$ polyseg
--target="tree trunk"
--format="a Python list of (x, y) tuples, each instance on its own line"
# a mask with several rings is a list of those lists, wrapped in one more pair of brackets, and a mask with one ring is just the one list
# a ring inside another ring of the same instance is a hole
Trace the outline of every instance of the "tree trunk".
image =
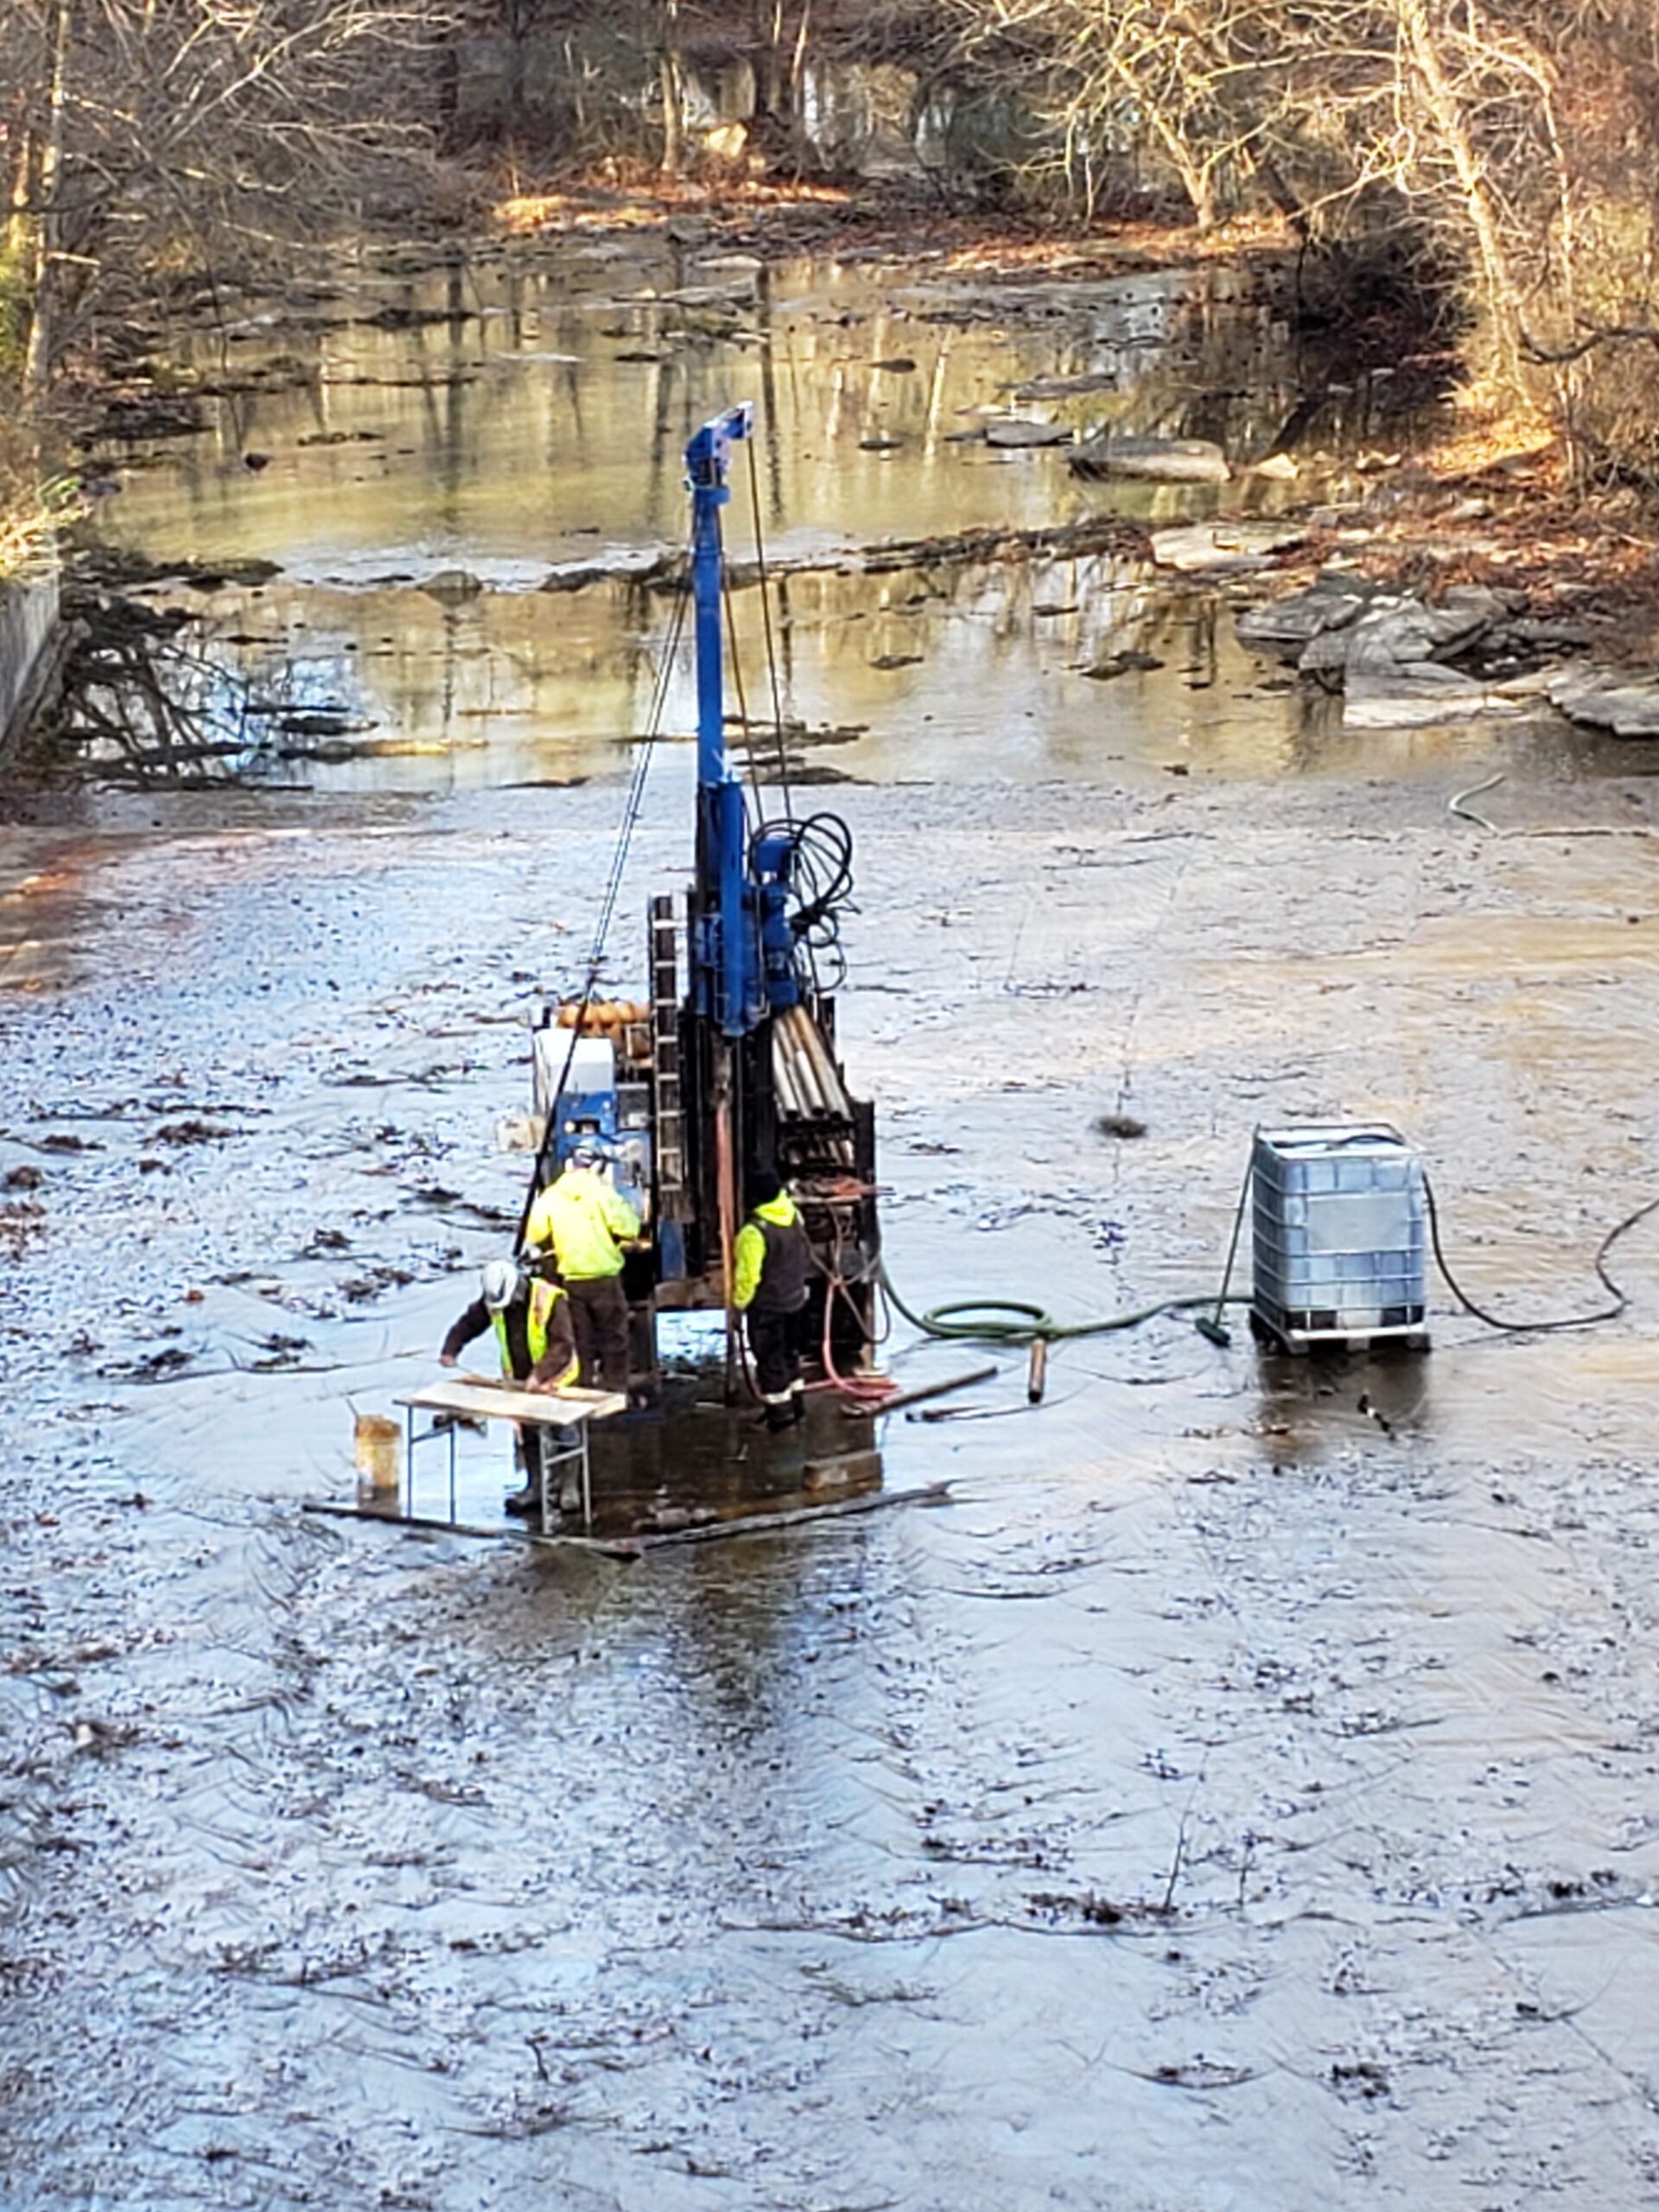
[(0, 268), (14, 283), (19, 280), (28, 261), (31, 238), (29, 208), (32, 197), (32, 174), (34, 163), (34, 140), (24, 119), (24, 102), (21, 92), (16, 101), (15, 152), (3, 237), (0, 237)]
[(39, 397), (50, 374), (54, 333), (54, 305), (61, 226), (59, 197), (62, 168), (67, 66), (73, 0), (55, 0), (52, 32), (52, 69), (47, 118), (40, 151), (34, 258), (30, 287), (30, 323), (22, 382), (25, 401)]
[(782, 33), (782, 0), (752, 0), (750, 48), (754, 58), (756, 85), (755, 109), (757, 123), (774, 120), (777, 115), (781, 73), (779, 57)]
[(802, 13), (794, 45), (789, 79), (789, 101), (791, 118), (799, 116), (801, 85), (810, 35), (812, 0), (803, 0)]
[(1521, 388), (1519, 340), (1520, 292), (1503, 245), (1497, 207), (1486, 181), (1484, 165), (1471, 136), (1463, 105), (1447, 74), (1425, 0), (1395, 0), (1402, 41), (1427, 112), (1456, 175), (1464, 217), (1474, 233), (1500, 380), (1514, 391)]
[(663, 147), (661, 166), (663, 176), (671, 180), (679, 175), (682, 157), (683, 80), (679, 40), (679, 0), (664, 0), (662, 41), (659, 66), (663, 105)]
[(1142, 100), (1145, 118), (1188, 196), (1198, 230), (1207, 232), (1216, 226), (1217, 211), (1208, 166), (1194, 156), (1180, 130), (1167, 119), (1155, 103), (1146, 102), (1143, 88), (1126, 75), (1126, 80)]
[(505, 32), (508, 51), (505, 93), (507, 142), (510, 157), (516, 167), (524, 134), (526, 107), (526, 26), (524, 0), (507, 0), (505, 13)]

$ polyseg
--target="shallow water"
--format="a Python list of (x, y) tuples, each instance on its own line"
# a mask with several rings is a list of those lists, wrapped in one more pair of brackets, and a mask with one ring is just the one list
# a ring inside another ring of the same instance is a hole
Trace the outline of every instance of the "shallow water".
[[(531, 2197), (579, 2206), (1227, 2208), (1643, 2203), (1659, 2172), (1656, 2033), (1655, 1312), (1659, 1228), (1618, 1248), (1631, 1313), (1603, 1332), (1502, 1338), (1437, 1297), (1431, 1355), (1398, 1363), (1280, 1362), (1170, 1320), (1061, 1346), (1039, 1410), (1013, 1358), (994, 1382), (878, 1426), (889, 1490), (949, 1478), (954, 1500), (619, 1564), (317, 1520), (302, 1503), (350, 1495), (352, 1419), (418, 1376), (522, 1195), (494, 1123), (525, 1102), (527, 1007), (581, 965), (613, 845), (620, 789), (397, 791), (362, 792), (47, 793), (3, 840), (0, 1164), (5, 1205), (5, 1656), (0, 1668), (0, 2172), (9, 2205), (485, 2207)], [(1648, 1042), (1659, 1019), (1650, 790), (1634, 753), (1509, 727), (1314, 745), (1262, 729), (1255, 672), (1222, 646), (1177, 779), (1178, 719), (1122, 678), (1125, 762), (1035, 731), (1018, 775), (985, 740), (918, 766), (887, 725), (881, 786), (836, 791), (860, 842), (841, 1035), (856, 1084), (880, 1098), (888, 1261), (907, 1298), (1033, 1296), (1074, 1320), (1215, 1283), (1255, 1122), (1385, 1115), (1424, 1148), (1459, 1273), (1505, 1313), (1582, 1311), (1599, 1236), (1652, 1191)], [(632, 917), (686, 866), (686, 760), (669, 753), (625, 881), (613, 980), (633, 979)], [(907, 1382), (973, 1363), (898, 1325), (887, 1357)], [(1447, 817), (1446, 798), (1492, 766), (1494, 836)], [(1096, 1135), (1103, 1109), (1145, 1121), (1139, 1141)]]
[[(207, 617), (214, 652), (283, 702), (338, 710), (367, 727), (345, 747), (279, 736), (248, 765), (261, 780), (331, 788), (442, 790), (608, 774), (649, 720), (668, 631), (668, 601), (628, 587), (627, 574), (684, 543), (682, 450), (697, 423), (739, 399), (755, 403), (757, 436), (736, 463), (727, 543), (738, 557), (795, 561), (983, 527), (1055, 527), (1105, 510), (1151, 524), (1273, 512), (1287, 487), (1246, 475), (1230, 486), (1084, 485), (1068, 474), (1064, 450), (995, 451), (978, 435), (983, 416), (1011, 408), (1074, 425), (1217, 438), (1241, 466), (1267, 451), (1307, 380), (1332, 383), (1313, 474), (1370, 441), (1409, 434), (1387, 378), (1348, 380), (1292, 343), (1269, 281), (1225, 270), (1156, 272), (1071, 284), (746, 257), (569, 241), (418, 277), (342, 272), (347, 290), (302, 306), (278, 306), (196, 346), (196, 369), (213, 387), (211, 435), (136, 451), (99, 512), (108, 540), (159, 559), (274, 561), (282, 575), (257, 588), (160, 593)], [(877, 579), (828, 572), (791, 578), (780, 594), (775, 637), (778, 704), (808, 732), (803, 753), (814, 778), (1044, 778), (1188, 759), (1228, 769), (1312, 760), (1304, 708), (1236, 647), (1223, 596), (1102, 556), (975, 569), (938, 563)], [(752, 713), (772, 713), (766, 644), (753, 592), (737, 594), (741, 667)], [(664, 729), (685, 737), (695, 719), (688, 658), (681, 655), (667, 694)], [(1112, 389), (1026, 401), (1026, 384), (1109, 377)], [(1107, 683), (1082, 671), (1125, 649), (1159, 664)], [(614, 579), (543, 596), (546, 579), (585, 569)], [(385, 314), (466, 317), (405, 330), (368, 327)]]

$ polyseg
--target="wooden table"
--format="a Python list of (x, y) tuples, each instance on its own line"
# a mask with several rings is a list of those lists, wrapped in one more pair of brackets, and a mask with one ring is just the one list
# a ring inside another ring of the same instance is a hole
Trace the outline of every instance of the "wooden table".
[[(518, 1385), (467, 1374), (434, 1382), (394, 1401), (405, 1408), (407, 1424), (403, 1508), (405, 1517), (414, 1518), (416, 1447), (442, 1435), (448, 1439), (448, 1522), (456, 1526), (455, 1417), (482, 1421), (505, 1420), (543, 1432), (537, 1457), (537, 1522), (541, 1535), (551, 1534), (559, 1485), (549, 1485), (549, 1469), (575, 1466), (578, 1477), (584, 1529), (592, 1527), (588, 1426), (594, 1420), (612, 1417), (627, 1410), (625, 1395), (572, 1387), (552, 1391), (531, 1391)], [(451, 1415), (450, 1421), (416, 1431), (416, 1411)]]

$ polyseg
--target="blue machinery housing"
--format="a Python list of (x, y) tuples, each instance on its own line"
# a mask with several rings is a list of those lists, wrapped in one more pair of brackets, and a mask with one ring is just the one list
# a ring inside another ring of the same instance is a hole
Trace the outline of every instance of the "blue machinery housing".
[(825, 813), (755, 822), (726, 747), (722, 511), (734, 448), (753, 435), (753, 409), (733, 405), (695, 433), (684, 453), (692, 511), (691, 588), (696, 673), (697, 754), (695, 869), (681, 930), (672, 899), (653, 898), (649, 914), (649, 990), (639, 1001), (568, 1003), (536, 1036), (537, 1108), (549, 1116), (533, 1185), (551, 1179), (578, 1141), (594, 1142), (648, 1222), (648, 1249), (630, 1255), (626, 1284), (642, 1332), (658, 1306), (729, 1306), (728, 1262), (751, 1171), (775, 1167), (794, 1191), (819, 1262), (812, 1318), (839, 1362), (855, 1363), (868, 1352), (877, 1248), (874, 1107), (849, 1096), (835, 1048), (833, 992), (842, 971), (837, 928), (851, 886), (851, 837), (839, 817)]
[(800, 1001), (786, 912), (791, 842), (783, 836), (760, 836), (751, 849), (744, 791), (726, 755), (724, 713), (724, 671), (721, 632), (723, 563), (720, 511), (730, 499), (727, 475), (733, 445), (753, 435), (753, 407), (744, 402), (704, 425), (688, 443), (685, 457), (693, 509), (692, 545), (697, 690), (698, 877), (707, 893), (696, 938), (690, 949), (694, 1003), (730, 1039), (747, 1035), (767, 1015)]

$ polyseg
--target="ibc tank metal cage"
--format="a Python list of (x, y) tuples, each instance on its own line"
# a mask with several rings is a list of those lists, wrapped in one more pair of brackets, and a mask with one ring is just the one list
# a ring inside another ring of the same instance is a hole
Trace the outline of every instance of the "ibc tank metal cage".
[(1414, 1349), (1427, 1349), (1426, 1218), (1421, 1163), (1399, 1131), (1382, 1122), (1256, 1130), (1252, 1157), (1254, 1279), (1252, 1327), (1294, 1352), (1314, 1344), (1392, 1338)]

